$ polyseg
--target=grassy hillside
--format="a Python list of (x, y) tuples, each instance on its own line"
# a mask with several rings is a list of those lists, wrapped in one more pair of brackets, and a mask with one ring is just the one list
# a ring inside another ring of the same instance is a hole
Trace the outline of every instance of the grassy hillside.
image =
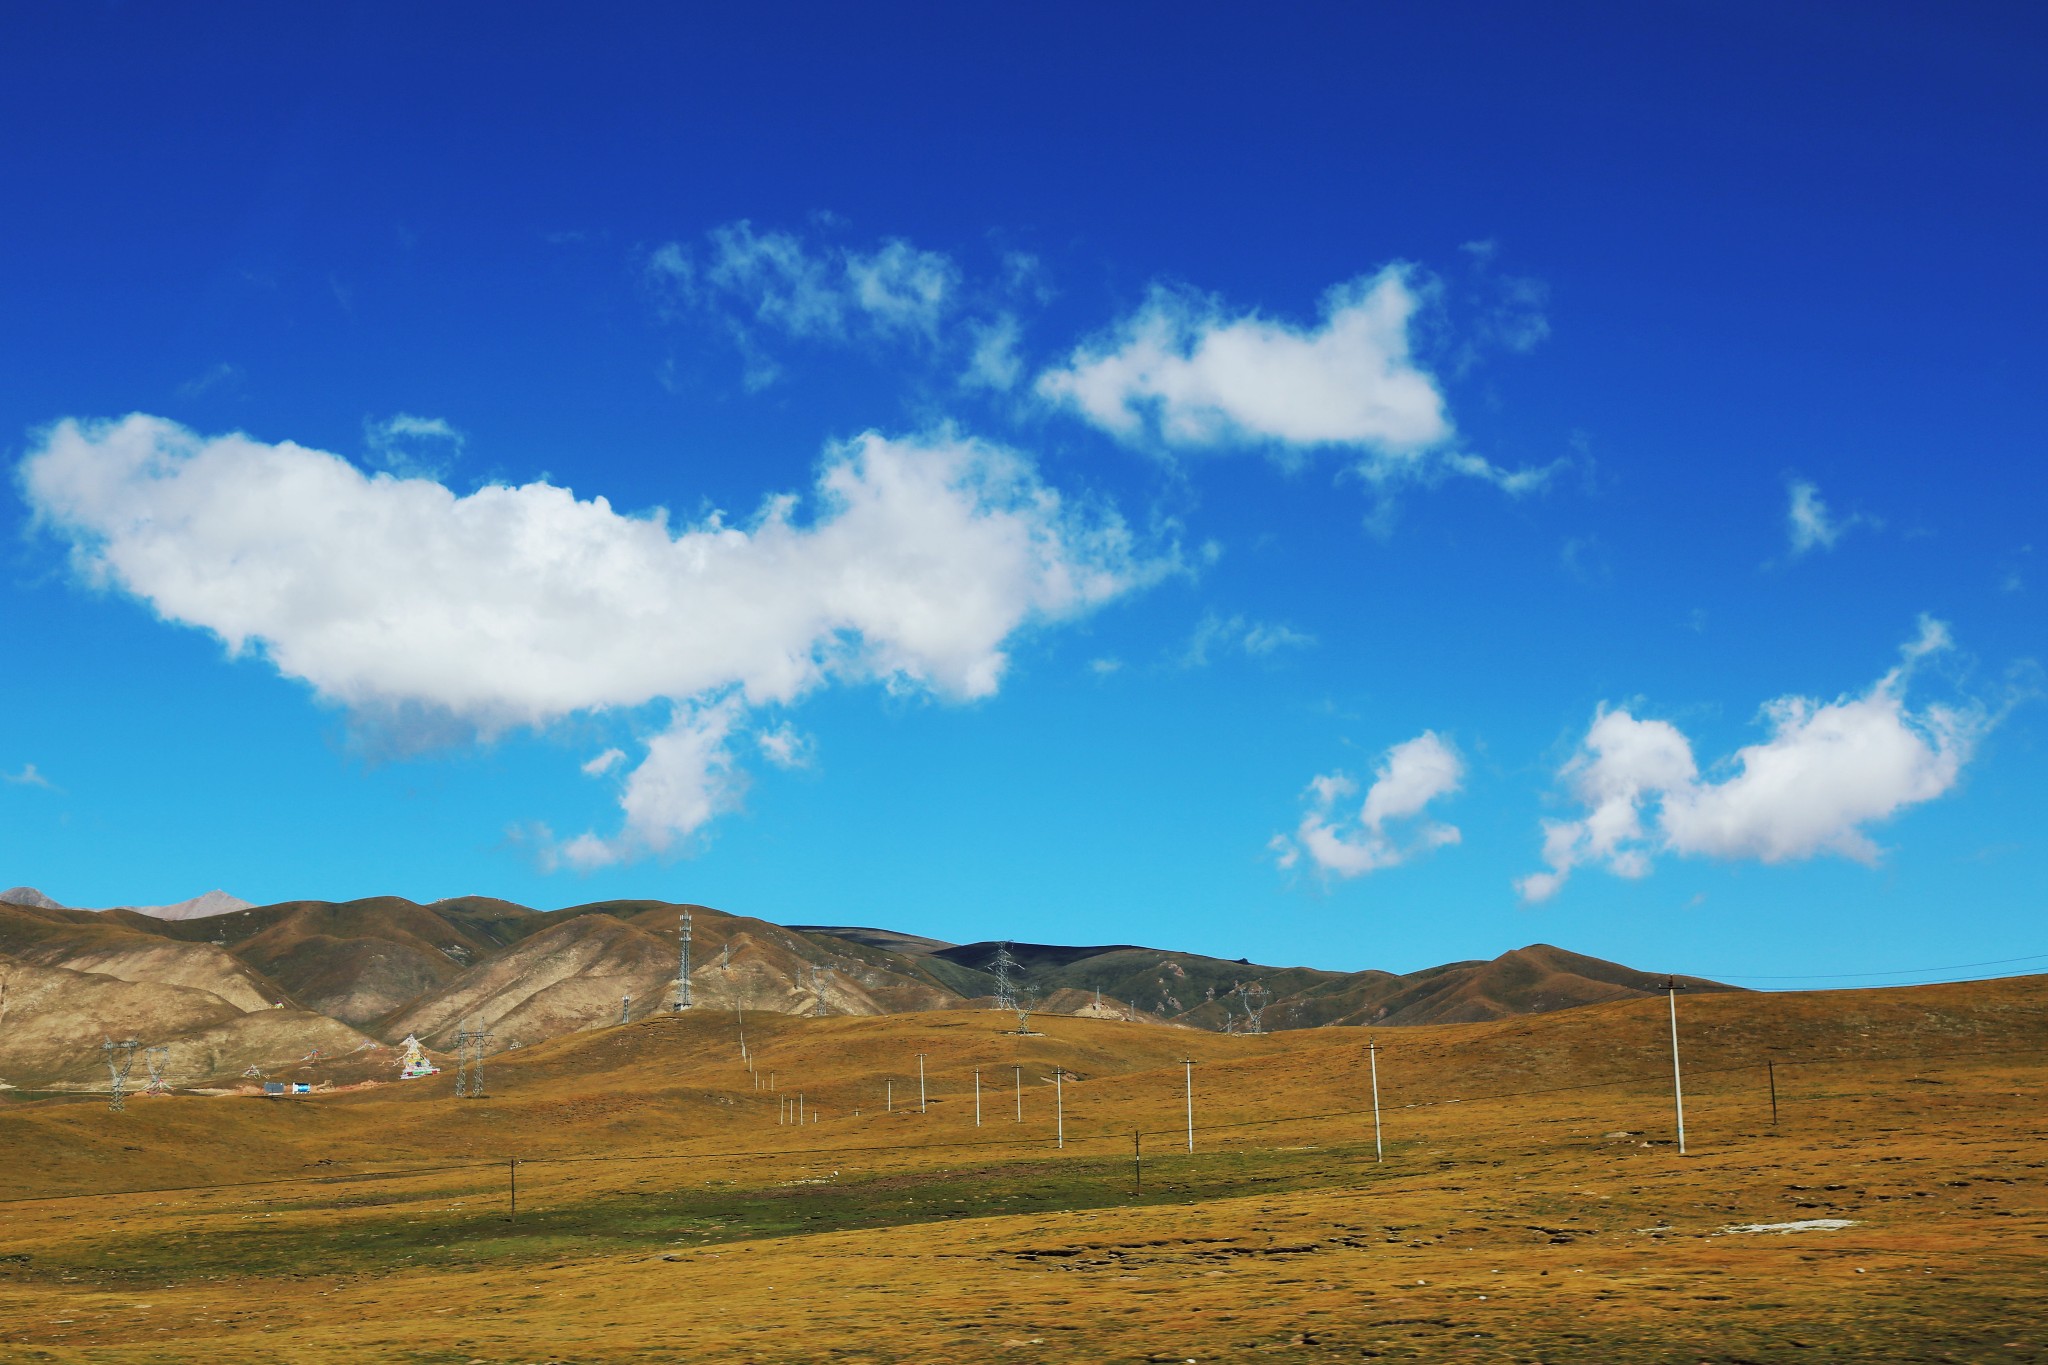
[[(992, 1010), (821, 1019), (710, 1009), (577, 1034), (489, 1060), (487, 1099), (455, 1100), (451, 1076), (293, 1101), (179, 1098), (133, 1102), (122, 1116), (80, 1101), (0, 1104), (0, 1151), (12, 1185), (0, 1246), (0, 1350), (55, 1361), (462, 1360), (816, 1359), (818, 1340), (854, 1341), (853, 1360), (1445, 1359), (1557, 1360), (2028, 1359), (2036, 1355), (2048, 1218), (2048, 1144), (2039, 1131), (2048, 1018), (2037, 979), (1976, 985), (1788, 995), (1713, 994), (1680, 1001), (1690, 1154), (1675, 1150), (1665, 1007), (1648, 999), (1472, 1024), (1237, 1037), (1117, 1021), (1052, 1018), (1032, 1037)], [(1376, 1041), (1386, 1160), (1374, 1160), (1370, 1040)], [(1193, 1060), (1195, 1151), (1187, 1151), (1183, 1057)], [(1815, 1219), (1840, 1221), (1793, 1233), (1730, 1230)], [(518, 1157), (519, 1215), (509, 1222), (510, 1159)], [(777, 1122), (800, 1092), (809, 1123)], [(924, 1053), (928, 1103), (916, 1105), (917, 1053)]]

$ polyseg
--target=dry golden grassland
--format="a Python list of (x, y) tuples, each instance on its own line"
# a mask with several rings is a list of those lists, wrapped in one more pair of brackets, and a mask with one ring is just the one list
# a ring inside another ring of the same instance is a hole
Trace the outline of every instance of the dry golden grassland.
[[(747, 1016), (758, 1083), (739, 1060), (734, 1016), (698, 1010), (492, 1057), (487, 1099), (457, 1101), (451, 1076), (294, 1101), (189, 1097), (0, 1106), (0, 1359), (51, 1361), (1150, 1361), (1424, 1359), (1491, 1361), (1988, 1361), (2048, 1359), (2048, 1015), (2038, 978), (1967, 986), (1680, 1000), (1689, 1154), (1674, 1147), (1665, 1003), (1641, 1000), (1484, 1024), (1383, 1030), (1377, 1035), (1386, 1160), (1375, 1160), (1366, 1033), (1344, 1028), (1243, 1039), (1142, 1024), (1035, 1016), (1039, 1037), (1014, 1037), (1012, 1015), (966, 1012), (816, 1020)], [(1181, 1058), (1194, 1058), (1195, 1152), (1186, 1151)], [(1819, 1218), (1848, 1225), (1777, 1233), (1729, 1229)], [(798, 1092), (811, 1123), (777, 1124), (778, 1110)], [(917, 1111), (917, 1052), (925, 1052), (930, 1104)], [(975, 1126), (970, 1078), (983, 1071), (983, 1124)], [(1055, 1141), (1055, 1072), (1067, 1143)]]

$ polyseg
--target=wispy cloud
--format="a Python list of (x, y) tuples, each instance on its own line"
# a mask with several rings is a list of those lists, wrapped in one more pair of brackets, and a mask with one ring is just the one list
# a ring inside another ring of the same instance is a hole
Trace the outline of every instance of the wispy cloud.
[(860, 245), (838, 240), (845, 224), (824, 214), (809, 233), (757, 228), (745, 219), (712, 228), (701, 240), (664, 242), (647, 256), (647, 273), (671, 318), (706, 318), (724, 330), (743, 359), (743, 383), (754, 392), (780, 382), (788, 373), (780, 354), (790, 342), (882, 353), (925, 370), (951, 374), (960, 391), (1002, 393), (1016, 389), (1026, 373), (1023, 314), (1041, 307), (1051, 296), (1042, 264), (1027, 252), (1007, 252), (990, 272), (973, 273), (952, 255), (891, 236)]
[(188, 400), (196, 399), (217, 391), (227, 391), (238, 389), (243, 381), (244, 373), (241, 367), (232, 363), (223, 361), (216, 364), (201, 374), (178, 385), (176, 392), (178, 397)]
[(374, 462), (397, 473), (443, 479), (459, 458), (466, 443), (465, 435), (444, 419), (399, 413), (383, 420), (364, 418), (365, 443)]
[(1816, 484), (1809, 480), (1795, 478), (1788, 482), (1787, 529), (1791, 553), (1796, 557), (1817, 549), (1832, 549), (1843, 536), (1859, 526), (1875, 528), (1883, 525), (1879, 519), (1860, 513), (1843, 516), (1836, 515), (1821, 497)]
[(55, 786), (38, 768), (34, 763), (25, 763), (19, 772), (11, 773), (0, 773), (0, 780), (12, 785), (29, 786), (55, 791)]
[(814, 749), (811, 740), (796, 729), (792, 723), (784, 723), (757, 731), (755, 742), (763, 756), (774, 766), (787, 770), (801, 769), (811, 765)]
[(1218, 652), (1239, 651), (1253, 657), (1268, 656), (1281, 650), (1311, 647), (1317, 643), (1315, 637), (1282, 624), (1249, 621), (1242, 615), (1224, 616), (1209, 612), (1198, 622), (1181, 654), (1180, 662), (1185, 668), (1205, 667)]
[(1532, 351), (1552, 334), (1547, 312), (1550, 292), (1547, 282), (1533, 276), (1502, 273), (1495, 267), (1500, 254), (1497, 241), (1489, 239), (1464, 243), (1461, 248), (1468, 261), (1467, 277), (1460, 292), (1462, 308), (1467, 318), (1454, 351), (1453, 372), (1461, 377), (1476, 368), (1490, 349), (1522, 354)]

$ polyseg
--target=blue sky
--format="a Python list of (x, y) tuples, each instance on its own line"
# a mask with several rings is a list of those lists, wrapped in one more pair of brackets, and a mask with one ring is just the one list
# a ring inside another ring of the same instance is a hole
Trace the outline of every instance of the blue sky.
[(705, 19), (658, 6), (522, 15), (495, 8), (76, 7), (7, 17), (0, 67), (10, 209), (0, 227), (0, 427), (7, 449), (0, 877), (85, 905), (176, 900), (217, 885), (250, 899), (487, 893), (544, 907), (622, 895), (690, 899), (786, 922), (877, 923), (956, 940), (1141, 941), (1263, 961), (1404, 970), (1543, 940), (1647, 967), (1760, 978), (1887, 971), (2044, 953), (2043, 494), (2042, 19), (2018, 6), (1443, 7), (836, 8)]

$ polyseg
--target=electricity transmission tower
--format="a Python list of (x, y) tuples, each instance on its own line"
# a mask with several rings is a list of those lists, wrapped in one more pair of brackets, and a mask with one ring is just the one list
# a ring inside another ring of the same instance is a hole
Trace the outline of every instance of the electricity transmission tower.
[(1247, 1023), (1246, 1032), (1255, 1035), (1264, 1033), (1262, 1016), (1271, 998), (1261, 983), (1255, 982), (1239, 991)]
[(144, 1096), (167, 1096), (170, 1092), (167, 1075), (169, 1048), (165, 1045), (157, 1045), (144, 1049), (144, 1058), (149, 1075), (149, 1079), (143, 1092)]
[(823, 991), (823, 977), (833, 969), (813, 964), (811, 968), (811, 988), (815, 996), (814, 1017), (824, 1017), (826, 1013), (826, 1001)]
[(102, 1045), (111, 1078), (109, 1108), (111, 1112), (122, 1112), (125, 1107), (125, 1089), (134, 1054), (140, 1043), (132, 1037), (120, 1042), (105, 1040)]
[(457, 1033), (458, 1068), (455, 1094), (460, 1098), (479, 1099), (485, 1096), (483, 1066), (487, 1042), (495, 1035), (485, 1030), (463, 1028)]
[(1016, 989), (1012, 981), (1012, 972), (1021, 970), (1021, 966), (1010, 952), (1010, 944), (1006, 941), (998, 947), (995, 956), (985, 967), (994, 975), (996, 987), (995, 996), (995, 1008), (1013, 1010), (1017, 1008)]
[(1010, 1008), (1016, 1013), (1019, 1025), (1017, 1034), (1021, 1036), (1032, 1035), (1033, 1031), (1029, 1029), (1028, 1020), (1037, 998), (1028, 983), (1019, 983), (1012, 992)]
[(629, 1022), (630, 1003), (631, 999), (630, 994), (622, 995), (619, 1023), (623, 1025)]
[(679, 926), (679, 953), (673, 1009), (677, 1012), (691, 1008), (692, 1003), (690, 976), (690, 960), (692, 936), (692, 913), (685, 909), (680, 915)]

